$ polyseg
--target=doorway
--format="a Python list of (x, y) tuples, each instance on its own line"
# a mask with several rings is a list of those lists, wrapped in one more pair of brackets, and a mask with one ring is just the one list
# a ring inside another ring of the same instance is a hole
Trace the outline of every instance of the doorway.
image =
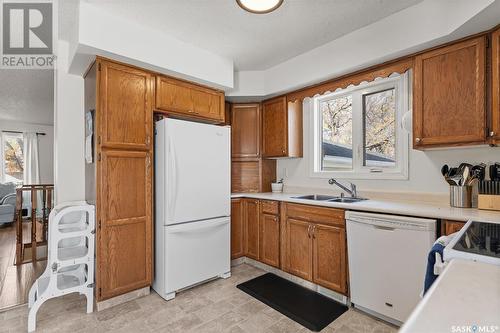
[(0, 312), (26, 303), (31, 285), (43, 272), (46, 265), (48, 226), (48, 216), (54, 204), (53, 190), (54, 178), (54, 71), (50, 69), (0, 69), (0, 280)]

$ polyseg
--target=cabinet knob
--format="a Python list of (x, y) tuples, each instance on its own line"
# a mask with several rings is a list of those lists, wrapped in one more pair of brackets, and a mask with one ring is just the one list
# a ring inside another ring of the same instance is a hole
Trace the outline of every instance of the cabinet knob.
[(188, 110), (188, 113), (193, 113), (193, 110)]
[(420, 143), (421, 142), (421, 138), (417, 138), (419, 137), (415, 138), (415, 142)]

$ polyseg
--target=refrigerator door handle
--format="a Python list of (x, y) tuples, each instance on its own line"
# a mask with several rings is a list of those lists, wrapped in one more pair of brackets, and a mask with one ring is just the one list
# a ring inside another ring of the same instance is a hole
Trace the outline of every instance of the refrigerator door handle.
[(168, 227), (167, 230), (168, 233), (173, 234), (185, 233), (202, 232), (208, 229), (213, 229), (229, 224), (229, 218), (223, 218), (225, 219), (216, 220), (212, 222), (203, 221), (187, 223)]
[(168, 154), (169, 161), (168, 162), (170, 165), (170, 172), (171, 178), (169, 184), (171, 184), (168, 198), (169, 216), (171, 221), (175, 221), (175, 209), (177, 193), (177, 184), (178, 180), (177, 173), (177, 167), (175, 146), (170, 136), (168, 139), (169, 144), (169, 148), (170, 154)]

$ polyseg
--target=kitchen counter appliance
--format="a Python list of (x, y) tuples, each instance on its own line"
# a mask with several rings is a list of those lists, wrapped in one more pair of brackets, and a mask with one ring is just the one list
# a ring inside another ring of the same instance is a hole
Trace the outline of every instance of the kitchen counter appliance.
[(155, 163), (155, 267), (153, 289), (162, 297), (167, 300), (174, 298), (177, 291), (215, 277), (230, 277), (230, 128), (173, 119), (164, 119), (156, 122)]
[(419, 301), (423, 289), (428, 250), (432, 247), (436, 234), (436, 220), (380, 214), (347, 211), (346, 218), (351, 302), (358, 308), (383, 319), (398, 325), (405, 321)]

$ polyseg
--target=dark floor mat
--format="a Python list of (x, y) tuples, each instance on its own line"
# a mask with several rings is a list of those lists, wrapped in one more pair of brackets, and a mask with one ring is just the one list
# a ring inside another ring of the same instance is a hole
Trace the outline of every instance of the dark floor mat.
[(271, 273), (266, 274), (237, 285), (238, 288), (307, 328), (314, 331), (320, 331), (341, 315), (348, 310), (348, 307), (325, 296), (289, 281)]

